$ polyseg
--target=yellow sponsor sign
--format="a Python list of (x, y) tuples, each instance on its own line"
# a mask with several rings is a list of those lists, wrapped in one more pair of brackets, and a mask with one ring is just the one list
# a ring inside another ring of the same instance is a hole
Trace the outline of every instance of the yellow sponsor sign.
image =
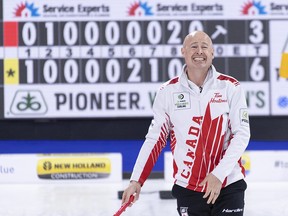
[(4, 84), (19, 84), (19, 63), (18, 59), (4, 59)]
[(109, 158), (101, 157), (89, 158), (83, 157), (85, 158), (70, 157), (62, 158), (50, 158), (40, 159), (37, 164), (37, 173), (39, 178), (46, 179), (88, 179), (105, 178), (109, 176), (111, 172), (111, 162)]
[(280, 77), (287, 78), (288, 78), (288, 52), (286, 53), (282, 53), (282, 56), (280, 68)]
[(288, 35), (282, 51), (282, 55), (280, 67), (279, 74), (280, 77), (284, 78), (288, 78), (288, 49), (287, 51), (288, 47)]

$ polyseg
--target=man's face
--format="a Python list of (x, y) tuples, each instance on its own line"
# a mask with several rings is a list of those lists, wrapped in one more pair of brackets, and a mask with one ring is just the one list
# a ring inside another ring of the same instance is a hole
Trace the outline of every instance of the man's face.
[(208, 35), (202, 32), (197, 32), (193, 34), (191, 34), (186, 37), (182, 48), (181, 51), (187, 65), (189, 69), (207, 69), (211, 66), (213, 58), (214, 58), (213, 49), (211, 40)]

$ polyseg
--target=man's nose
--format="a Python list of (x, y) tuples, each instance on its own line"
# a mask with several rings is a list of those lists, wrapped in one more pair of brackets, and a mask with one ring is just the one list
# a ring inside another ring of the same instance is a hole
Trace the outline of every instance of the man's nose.
[(203, 51), (201, 47), (198, 47), (197, 50), (197, 54), (202, 54), (203, 52)]

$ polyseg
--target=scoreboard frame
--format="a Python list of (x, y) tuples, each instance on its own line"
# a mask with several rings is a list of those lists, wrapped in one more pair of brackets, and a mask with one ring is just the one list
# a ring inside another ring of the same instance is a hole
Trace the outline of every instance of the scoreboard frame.
[[(285, 87), (286, 79), (274, 74), (282, 51), (276, 53), (278, 59), (274, 59), (274, 47), (278, 48), (285, 39), (286, 32), (279, 42), (275, 40), (278, 32), (272, 32), (270, 28), (277, 29), (282, 21), (277, 19), (269, 19), (258, 16), (254, 17), (232, 16), (216, 16), (199, 17), (195, 19), (184, 17), (166, 15), (158, 16), (130, 17), (125, 13), (118, 12), (119, 20), (112, 17), (90, 17), (91, 13), (96, 13), (96, 9), (85, 16), (79, 14), (72, 17), (62, 15), (58, 17), (44, 16), (44, 13), (56, 13), (60, 1), (52, 1), (50, 8), (57, 8), (53, 10), (45, 11), (49, 6), (45, 2), (36, 1), (33, 5), (26, 3), (38, 16), (18, 17), (10, 17), (5, 10), (4, 16), (0, 22), (0, 34), (4, 38), (0, 42), (0, 66), (3, 70), (0, 80), (3, 84), (0, 89), (4, 104), (1, 118), (7, 119), (14, 118), (60, 118), (143, 117), (152, 116), (151, 106), (156, 93), (161, 84), (178, 75), (181, 71), (184, 62), (180, 52), (184, 37), (190, 32), (196, 30), (202, 30), (211, 36), (214, 44), (215, 58), (212, 62), (220, 72), (230, 75), (238, 79), (245, 90), (250, 115), (288, 115), (288, 95), (283, 96), (277, 91), (277, 87), (281, 86), (281, 92)], [(0, 8), (12, 8), (18, 1), (14, 0), (8, 3), (1, 3)], [(117, 7), (111, 3), (108, 7), (103, 4), (105, 15)], [(79, 1), (65, 5), (70, 8), (79, 8)], [(222, 1), (217, 10), (224, 10), (228, 3)], [(89, 5), (92, 1), (88, 0), (80, 7), (92, 9)], [(31, 103), (40, 103), (39, 109), (32, 109)], [(29, 105), (27, 109), (20, 109), (22, 102)], [(282, 99), (281, 103), (274, 100), (274, 96)], [(202, 8), (194, 4), (191, 10)], [(145, 7), (153, 4), (147, 1)]]

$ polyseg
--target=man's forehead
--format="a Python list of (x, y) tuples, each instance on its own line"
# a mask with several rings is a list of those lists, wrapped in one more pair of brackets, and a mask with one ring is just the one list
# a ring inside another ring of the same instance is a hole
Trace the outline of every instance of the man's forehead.
[(185, 41), (184, 39), (184, 44), (190, 43), (188, 44), (197, 43), (205, 43), (210, 44), (212, 43), (210, 38), (207, 34), (200, 32), (193, 32), (186, 36)]

